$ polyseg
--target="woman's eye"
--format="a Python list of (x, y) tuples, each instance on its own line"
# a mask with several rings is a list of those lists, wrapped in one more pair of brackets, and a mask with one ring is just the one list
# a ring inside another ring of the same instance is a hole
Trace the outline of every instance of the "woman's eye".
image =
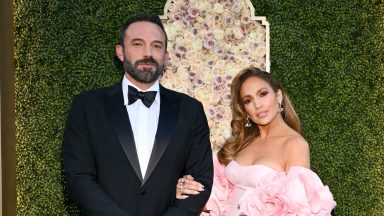
[(244, 100), (243, 103), (246, 104), (250, 103), (250, 100), (248, 99), (246, 100)]
[(261, 97), (266, 96), (269, 92), (268, 91), (264, 91), (260, 93), (260, 95)]

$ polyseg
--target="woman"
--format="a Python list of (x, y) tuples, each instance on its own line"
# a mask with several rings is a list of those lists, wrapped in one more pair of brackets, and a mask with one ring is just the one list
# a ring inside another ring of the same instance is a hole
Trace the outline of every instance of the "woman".
[[(316, 174), (310, 170), (309, 146), (306, 140), (302, 137), (301, 132), (300, 122), (286, 93), (279, 82), (270, 74), (253, 67), (249, 67), (240, 71), (233, 81), (231, 89), (233, 118), (231, 124), (233, 136), (227, 140), (214, 158), (215, 172), (214, 183), (211, 195), (202, 215), (245, 215), (250, 216), (263, 215), (329, 215), (336, 204), (328, 187), (324, 185)], [(194, 181), (192, 176), (184, 176), (177, 186), (177, 199), (184, 199), (203, 190), (200, 184)]]

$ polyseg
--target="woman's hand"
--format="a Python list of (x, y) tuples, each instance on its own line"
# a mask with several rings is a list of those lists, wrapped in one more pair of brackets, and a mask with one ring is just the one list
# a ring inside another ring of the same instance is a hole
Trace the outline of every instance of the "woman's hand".
[(176, 186), (176, 198), (179, 199), (185, 199), (189, 197), (189, 195), (196, 195), (200, 193), (202, 191), (204, 191), (204, 186), (198, 182), (193, 180), (195, 179), (190, 175), (186, 175), (184, 176), (178, 180), (178, 184)]

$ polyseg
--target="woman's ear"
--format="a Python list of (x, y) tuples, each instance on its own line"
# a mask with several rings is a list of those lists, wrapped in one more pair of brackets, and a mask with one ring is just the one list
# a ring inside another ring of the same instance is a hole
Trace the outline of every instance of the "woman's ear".
[(277, 101), (281, 104), (283, 100), (283, 94), (281, 90), (282, 89), (278, 89), (277, 93), (276, 94)]

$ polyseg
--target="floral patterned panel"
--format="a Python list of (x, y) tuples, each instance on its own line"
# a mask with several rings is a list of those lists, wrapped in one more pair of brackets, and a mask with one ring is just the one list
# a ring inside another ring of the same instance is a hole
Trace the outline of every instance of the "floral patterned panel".
[(187, 94), (199, 100), (203, 103), (211, 131), (211, 141), (213, 149), (217, 149), (231, 133), (230, 126), (231, 115), (230, 104), (231, 99), (230, 90), (231, 81), (239, 69), (251, 65), (258, 67), (269, 72), (269, 26), (264, 17), (255, 17), (253, 5), (247, 0), (169, 0), (166, 4), (162, 18), (168, 37), (168, 49), (171, 58), (166, 72), (160, 82), (167, 87)]

